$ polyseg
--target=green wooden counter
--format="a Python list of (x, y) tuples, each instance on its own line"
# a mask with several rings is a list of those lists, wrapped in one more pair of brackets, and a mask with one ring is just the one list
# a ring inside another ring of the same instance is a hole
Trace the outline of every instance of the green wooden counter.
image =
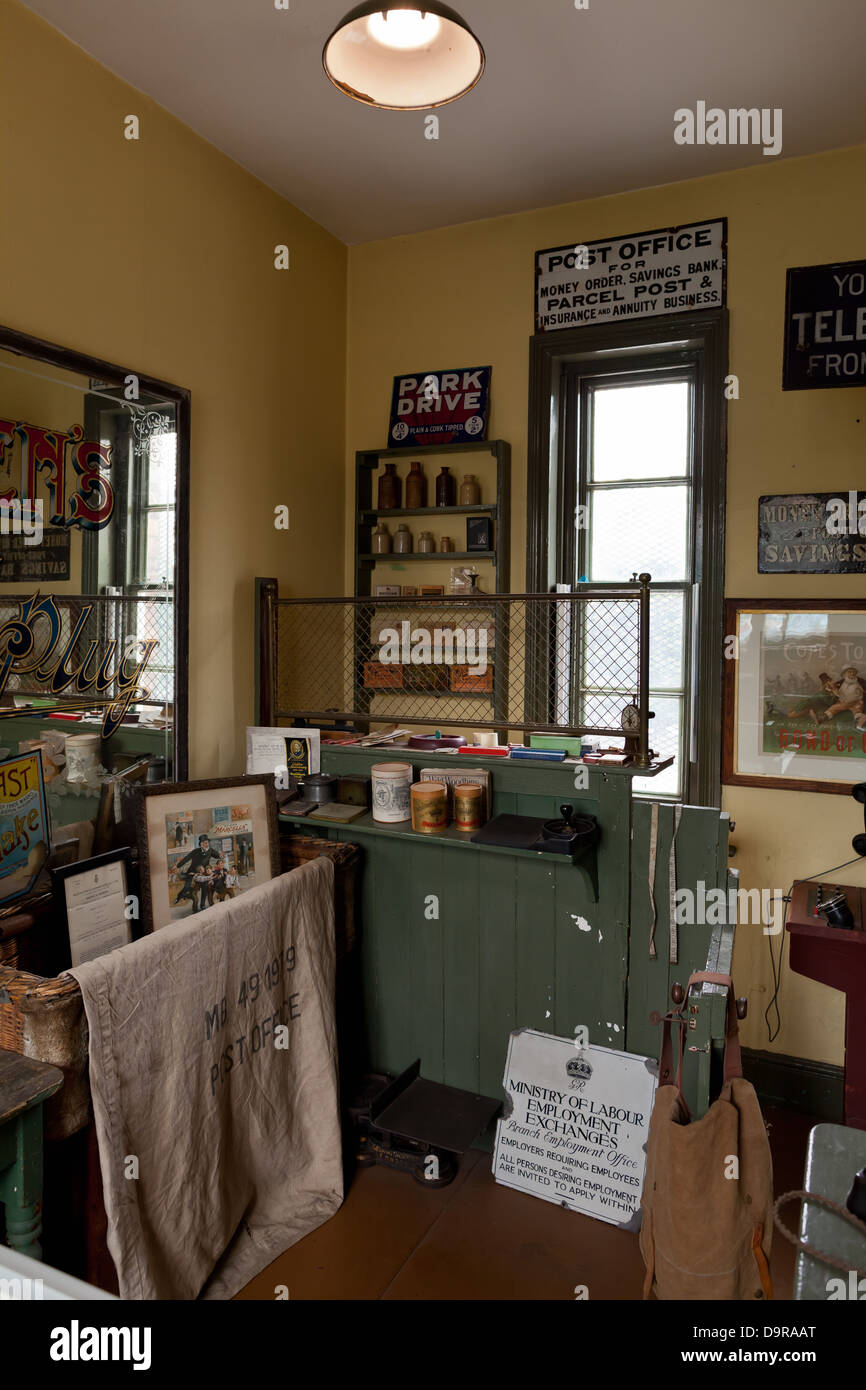
[[(712, 927), (680, 927), (677, 962), (669, 962), (669, 858), (674, 808), (660, 806), (655, 884), (657, 959), (648, 956), (652, 911), (648, 882), (651, 804), (632, 799), (632, 777), (625, 769), (589, 767), (587, 791), (575, 791), (576, 765), (465, 758), (466, 767), (484, 767), (491, 775), (493, 812), (555, 818), (563, 801), (599, 819), (598, 901), (586, 873), (566, 857), (477, 845), (454, 828), (436, 837), (374, 822), (368, 814), (346, 825), (281, 816), (283, 826), (307, 834), (361, 844), (364, 851), (361, 893), (361, 968), (366, 1036), (362, 1044), (369, 1066), (396, 1072), (420, 1055), (424, 1076), (485, 1094), (498, 1094), (509, 1032), (521, 1026), (568, 1037), (585, 1025), (593, 1043), (657, 1056), (658, 1031), (649, 1014), (669, 1010), (671, 984), (708, 965)], [(677, 883), (727, 886), (727, 818), (714, 809), (685, 807), (677, 834)], [(421, 767), (456, 768), (459, 759), (444, 753), (326, 748), (322, 749), (322, 772), (367, 775), (375, 762), (400, 760)], [(698, 1114), (706, 1105), (699, 1092), (699, 1053), (686, 1071), (686, 1093)], [(703, 1047), (709, 1081), (709, 1017), (696, 1016), (690, 1045)]]

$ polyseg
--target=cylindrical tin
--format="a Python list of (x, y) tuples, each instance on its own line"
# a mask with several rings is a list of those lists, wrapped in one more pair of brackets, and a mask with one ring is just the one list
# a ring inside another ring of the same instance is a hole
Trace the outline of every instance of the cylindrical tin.
[(496, 731), (472, 731), (473, 744), (477, 747), (490, 748), (494, 748), (498, 746), (498, 737)]
[(69, 736), (66, 741), (67, 779), (68, 784), (80, 784), (95, 783), (97, 779), (98, 763), (101, 740), (100, 735), (96, 733)]
[(461, 783), (455, 785), (453, 790), (455, 821), (457, 829), (461, 831), (474, 831), (480, 829), (483, 823), (483, 789), (479, 784), (471, 783)]
[(447, 792), (445, 784), (433, 781), (421, 781), (411, 786), (411, 818), (413, 830), (427, 834), (435, 834), (448, 827)]
[(412, 783), (412, 766), (406, 763), (391, 762), (373, 765), (371, 769), (373, 814), (374, 820), (385, 823), (398, 823), (410, 820), (410, 787)]
[(319, 773), (306, 776), (300, 783), (299, 791), (302, 799), (313, 802), (318, 805), (327, 804), (335, 799), (337, 787), (337, 776), (330, 774)]

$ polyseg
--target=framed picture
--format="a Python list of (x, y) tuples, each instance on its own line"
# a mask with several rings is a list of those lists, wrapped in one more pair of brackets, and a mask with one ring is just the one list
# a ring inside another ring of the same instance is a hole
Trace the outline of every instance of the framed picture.
[(183, 783), (146, 785), (137, 789), (137, 832), (141, 869), (142, 916), (146, 929), (156, 930), (240, 894), (273, 878), (279, 871), (279, 852), (274, 774), (258, 774), (241, 779), (231, 778)]
[(130, 848), (122, 847), (94, 857), (50, 870), (53, 892), (58, 918), (65, 928), (65, 960), (58, 968), (80, 965), (131, 942), (139, 923), (140, 903), (132, 873)]
[(401, 586), (397, 585), (379, 584), (374, 587), (374, 596), (379, 597), (386, 597), (397, 598), (401, 597)]
[(444, 596), (444, 586), (440, 585), (428, 585), (419, 585), (419, 597), (439, 597)]
[(726, 600), (723, 736), (723, 783), (849, 794), (853, 784), (866, 779), (866, 600), (807, 601), (749, 600)]

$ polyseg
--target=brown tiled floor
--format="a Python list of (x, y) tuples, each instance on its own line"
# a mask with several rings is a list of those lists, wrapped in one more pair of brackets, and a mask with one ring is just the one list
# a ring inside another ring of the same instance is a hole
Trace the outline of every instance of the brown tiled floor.
[[(635, 1300), (641, 1298), (643, 1271), (637, 1236), (496, 1184), (491, 1176), (489, 1155), (473, 1152), (466, 1156), (454, 1184), (439, 1190), (424, 1189), (409, 1176), (378, 1167), (359, 1170), (340, 1210), (332, 1219), (281, 1256), (238, 1295), (243, 1299), (273, 1299), (276, 1285), (287, 1285), (291, 1300), (573, 1300), (575, 1285), (586, 1284), (591, 1299)], [(764, 1112), (770, 1131), (777, 1194), (801, 1186), (808, 1133), (815, 1120), (797, 1112), (766, 1107)], [(790, 1299), (795, 1251), (778, 1233), (774, 1240), (771, 1265), (777, 1299)], [(796, 1222), (796, 1206), (792, 1203), (787, 1216)]]

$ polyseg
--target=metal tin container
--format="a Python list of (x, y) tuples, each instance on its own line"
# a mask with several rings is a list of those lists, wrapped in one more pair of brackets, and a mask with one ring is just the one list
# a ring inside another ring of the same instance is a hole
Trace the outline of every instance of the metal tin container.
[(391, 762), (373, 765), (371, 769), (373, 814), (374, 820), (384, 823), (398, 823), (410, 820), (410, 789), (412, 782), (412, 766), (407, 763)]
[(337, 801), (342, 804), (369, 807), (371, 782), (369, 777), (360, 775), (344, 775), (339, 777), (338, 782)]
[(318, 773), (307, 776), (300, 782), (299, 787), (300, 796), (305, 800), (320, 805), (333, 801), (336, 795), (337, 777), (329, 774)]
[(474, 783), (461, 783), (454, 786), (453, 792), (454, 798), (454, 810), (456, 827), (460, 831), (475, 831), (481, 828), (483, 821), (483, 790), (480, 784)]
[(447, 792), (446, 784), (430, 781), (415, 783), (411, 788), (411, 821), (413, 830), (426, 834), (437, 834), (448, 827)]

